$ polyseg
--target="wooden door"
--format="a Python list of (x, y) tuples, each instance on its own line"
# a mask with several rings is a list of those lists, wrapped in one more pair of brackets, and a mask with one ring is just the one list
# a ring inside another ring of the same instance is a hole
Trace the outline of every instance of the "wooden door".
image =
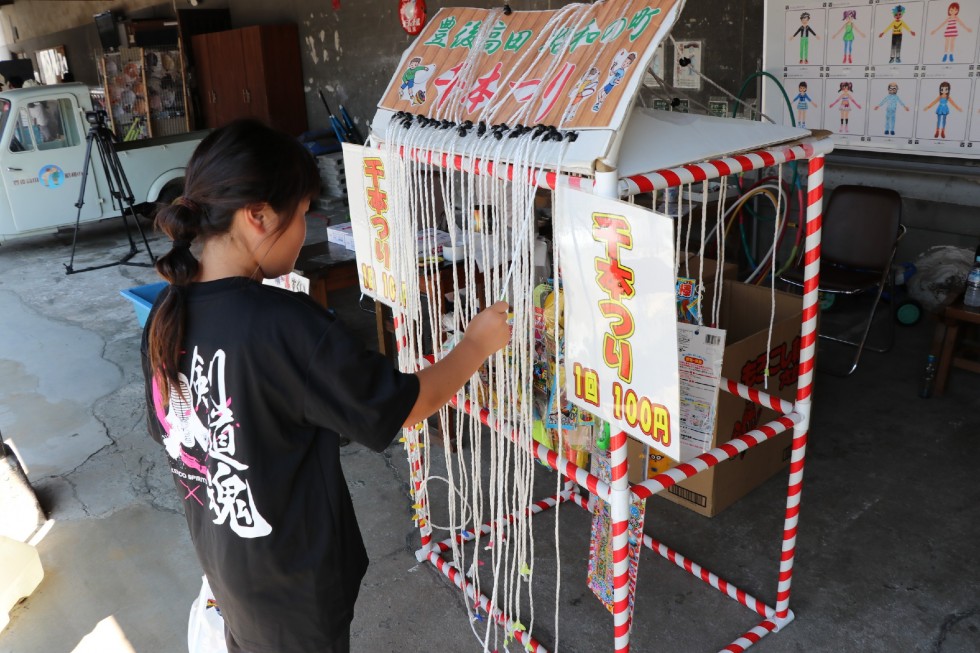
[(285, 132), (297, 136), (307, 129), (307, 119), (297, 25), (283, 24), (252, 27), (243, 29), (243, 47), (248, 56), (247, 75), (252, 115)]
[(209, 35), (210, 42), (214, 44), (215, 56), (211, 58), (213, 87), (215, 98), (217, 123), (214, 127), (220, 127), (236, 119), (250, 115), (246, 101), (246, 80), (241, 30), (230, 30)]
[(197, 79), (197, 90), (204, 127), (215, 128), (218, 124), (216, 100), (213, 77), (215, 73), (213, 69), (215, 54), (211, 39), (211, 34), (194, 35), (191, 40)]
[(241, 32), (245, 81), (244, 83), (246, 104), (246, 109), (249, 116), (278, 127), (272, 119), (270, 108), (269, 92), (267, 86), (267, 79), (278, 74), (271, 62), (266, 55), (265, 48), (269, 39), (265, 33), (268, 28), (259, 26), (253, 26), (238, 30)]

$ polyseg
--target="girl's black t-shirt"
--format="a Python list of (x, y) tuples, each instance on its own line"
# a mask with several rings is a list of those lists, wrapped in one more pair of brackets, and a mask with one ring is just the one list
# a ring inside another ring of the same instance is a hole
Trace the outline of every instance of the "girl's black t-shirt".
[(223, 615), (239, 646), (253, 653), (300, 653), (329, 647), (351, 622), (355, 598), (368, 561), (339, 458), (339, 435), (382, 452), (396, 436), (415, 403), (419, 389), (417, 376), (396, 371), (383, 355), (366, 349), (335, 317), (308, 297), (240, 277), (196, 284), (185, 289), (187, 316), (178, 390), (171, 390), (167, 402), (154, 384), (147, 360), (147, 328), (143, 341), (149, 432), (166, 450), (197, 554)]

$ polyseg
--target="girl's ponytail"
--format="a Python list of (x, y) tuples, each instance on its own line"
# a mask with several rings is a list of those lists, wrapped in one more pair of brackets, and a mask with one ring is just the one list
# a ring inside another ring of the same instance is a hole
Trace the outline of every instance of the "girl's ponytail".
[(201, 210), (198, 204), (186, 196), (180, 196), (171, 205), (161, 208), (156, 215), (156, 226), (173, 240), (172, 246), (169, 252), (157, 259), (155, 267), (158, 273), (170, 284), (158, 304), (154, 318), (149, 327), (149, 354), (154, 372), (153, 377), (166, 403), (169, 399), (169, 392), (165, 392), (166, 388), (178, 386), (178, 366), (186, 319), (185, 289), (196, 277), (201, 265), (191, 251), (191, 244), (200, 231)]

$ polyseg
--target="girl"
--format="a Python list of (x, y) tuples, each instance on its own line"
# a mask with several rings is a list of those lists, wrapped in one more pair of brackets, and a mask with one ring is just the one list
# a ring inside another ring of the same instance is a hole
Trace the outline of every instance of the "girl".
[(953, 53), (955, 41), (958, 34), (958, 27), (961, 27), (968, 32), (973, 32), (959, 17), (960, 6), (958, 2), (953, 2), (949, 4), (947, 18), (942, 21), (930, 34), (934, 34), (945, 26), (944, 37), (944, 53), (942, 62), (954, 62), (954, 58)]
[(843, 42), (844, 52), (842, 64), (853, 63), (852, 53), (853, 47), (853, 43), (855, 38), (854, 33), (857, 32), (863, 39), (867, 36), (855, 25), (856, 15), (856, 10), (845, 10), (843, 13), (843, 24), (839, 30), (831, 38), (835, 38), (843, 32)]
[(840, 101), (840, 119), (841, 125), (840, 129), (841, 133), (848, 133), (849, 114), (851, 109), (851, 102), (859, 109), (862, 108), (852, 96), (853, 86), (851, 82), (845, 81), (840, 83), (839, 88), (839, 97), (828, 106), (832, 108)]
[(797, 122), (796, 126), (802, 128), (806, 128), (806, 113), (808, 108), (808, 104), (814, 100), (808, 95), (808, 85), (806, 81), (801, 81), (798, 86), (798, 94), (793, 98), (793, 102), (796, 102), (797, 114)]
[[(353, 608), (368, 562), (339, 459), (340, 433), (377, 451), (384, 451), (402, 427), (416, 424), (440, 408), (487, 358), (509, 341), (505, 302), (493, 305), (472, 320), (461, 342), (440, 362), (415, 374), (398, 373), (379, 353), (366, 350), (333, 315), (307, 297), (260, 283), (291, 271), (305, 238), (305, 213), (320, 184), (314, 160), (298, 142), (255, 121), (238, 121), (213, 132), (200, 143), (187, 168), (185, 194), (157, 214), (157, 226), (173, 240), (173, 248), (157, 261), (157, 270), (171, 284), (156, 302), (144, 333), (143, 350), (150, 433), (166, 449), (198, 557), (224, 616), (229, 652), (292, 653), (348, 651)], [(199, 245), (199, 259), (191, 252), (191, 245)]]
[(962, 112), (962, 109), (950, 98), (951, 86), (948, 81), (942, 81), (939, 87), (939, 95), (922, 110), (927, 111), (934, 106), (936, 106), (937, 125), (935, 131), (934, 138), (945, 138), (945, 128), (950, 105), (958, 111)]

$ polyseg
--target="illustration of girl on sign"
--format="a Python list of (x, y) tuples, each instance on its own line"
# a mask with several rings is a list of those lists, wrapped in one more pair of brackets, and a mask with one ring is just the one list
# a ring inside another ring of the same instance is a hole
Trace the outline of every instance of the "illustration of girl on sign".
[(934, 138), (940, 138), (945, 139), (945, 128), (950, 105), (961, 113), (962, 109), (950, 98), (951, 90), (951, 84), (947, 81), (942, 81), (939, 87), (939, 95), (922, 110), (927, 111), (936, 105), (937, 123)]
[(800, 81), (798, 88), (798, 94), (793, 98), (793, 102), (796, 102), (797, 116), (797, 121), (796, 126), (802, 128), (806, 128), (806, 114), (810, 102), (813, 102), (813, 98), (808, 95), (808, 85), (806, 81)]
[(843, 43), (844, 51), (842, 64), (853, 63), (852, 53), (855, 32), (863, 38), (867, 37), (857, 26), (855, 23), (857, 16), (856, 10), (851, 9), (843, 11), (843, 23), (840, 29), (831, 38), (835, 38), (843, 32)]
[(849, 128), (848, 125), (852, 102), (857, 109), (863, 108), (857, 102), (852, 95), (853, 91), (853, 83), (848, 81), (842, 81), (839, 86), (839, 97), (828, 107), (833, 108), (836, 104), (840, 103), (840, 133), (848, 133)]
[(962, 20), (959, 16), (960, 6), (958, 2), (951, 2), (948, 7), (947, 17), (934, 29), (929, 33), (934, 34), (941, 29), (945, 28), (944, 35), (944, 51), (942, 62), (954, 62), (954, 47), (956, 38), (959, 33), (957, 29), (961, 27), (968, 32), (973, 32)]

